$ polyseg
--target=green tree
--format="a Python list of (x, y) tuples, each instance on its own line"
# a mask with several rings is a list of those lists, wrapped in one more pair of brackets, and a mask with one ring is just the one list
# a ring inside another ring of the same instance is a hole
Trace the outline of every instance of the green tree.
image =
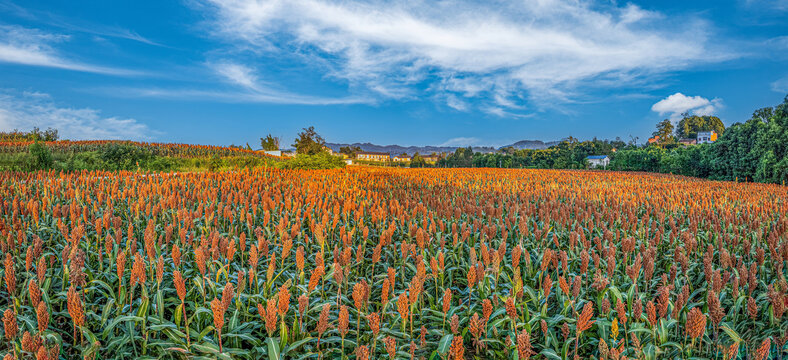
[(659, 143), (671, 143), (675, 141), (674, 136), (673, 138), (674, 127), (671, 121), (666, 119), (656, 124), (656, 131), (652, 133), (652, 136), (659, 136)]
[(280, 139), (277, 137), (275, 137), (270, 134), (269, 134), (265, 137), (260, 138), (261, 142), (261, 146), (263, 150), (268, 151), (274, 151), (279, 150), (280, 144)]
[(310, 128), (303, 128), (296, 139), (294, 144), (292, 146), (296, 149), (296, 153), (299, 154), (314, 155), (325, 151), (323, 147), (325, 146), (325, 141), (315, 130), (313, 126), (308, 127)]
[(417, 152), (416, 152), (411, 159), (410, 166), (410, 167), (415, 168), (419, 168), (424, 167), (426, 166), (426, 162), (424, 158)]
[(362, 149), (358, 146), (342, 146), (344, 147), (340, 147), (339, 153), (347, 155), (352, 158), (355, 158), (357, 153), (362, 151)]
[(715, 116), (700, 116), (694, 115), (690, 116), (688, 113), (684, 113), (682, 118), (677, 125), (675, 130), (677, 138), (696, 138), (698, 132), (707, 131), (715, 131), (718, 135), (722, 135), (725, 130), (725, 126), (719, 118)]
[(44, 145), (37, 141), (28, 146), (28, 152), (31, 157), (31, 162), (29, 165), (30, 170), (39, 170), (50, 169), (54, 165), (54, 161), (51, 153), (47, 146)]

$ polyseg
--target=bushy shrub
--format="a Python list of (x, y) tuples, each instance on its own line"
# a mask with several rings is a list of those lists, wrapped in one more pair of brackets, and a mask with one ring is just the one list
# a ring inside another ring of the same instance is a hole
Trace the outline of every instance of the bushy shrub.
[(341, 157), (333, 156), (324, 152), (313, 155), (298, 154), (295, 158), (285, 161), (277, 163), (277, 166), (284, 169), (324, 169), (341, 168), (345, 167), (345, 164)]
[(150, 160), (153, 156), (150, 151), (144, 148), (132, 145), (124, 144), (111, 144), (100, 150), (100, 157), (106, 164), (108, 170), (133, 170), (137, 168), (142, 164)]

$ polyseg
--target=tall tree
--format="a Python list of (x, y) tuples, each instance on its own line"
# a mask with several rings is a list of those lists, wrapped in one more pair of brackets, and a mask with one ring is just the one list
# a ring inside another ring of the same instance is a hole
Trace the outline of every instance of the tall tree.
[(292, 146), (296, 149), (296, 154), (302, 154), (313, 155), (324, 152), (325, 141), (315, 130), (313, 125), (308, 128), (303, 128), (295, 140), (295, 142)]
[(698, 132), (707, 131), (714, 131), (721, 136), (725, 129), (725, 126), (719, 118), (715, 116), (705, 116), (689, 115), (688, 113), (684, 113), (675, 130), (677, 138), (696, 138)]
[(656, 124), (656, 131), (652, 133), (652, 136), (659, 136), (659, 143), (670, 143), (674, 142), (673, 131), (674, 133), (674, 127), (671, 121), (666, 119)]
[(263, 150), (270, 151), (274, 151), (279, 150), (280, 143), (280, 139), (277, 137), (275, 137), (270, 134), (269, 133), (266, 137), (260, 138), (261, 142), (261, 146)]

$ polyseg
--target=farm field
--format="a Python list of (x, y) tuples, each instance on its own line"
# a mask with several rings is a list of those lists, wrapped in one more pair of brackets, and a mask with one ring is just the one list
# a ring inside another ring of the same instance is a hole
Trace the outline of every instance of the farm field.
[(788, 289), (785, 262), (788, 258), (788, 186), (710, 181), (666, 175), (585, 171), (477, 169), (391, 169), (362, 167), (315, 171), (264, 169), (198, 173), (76, 172), (0, 172), (0, 248), (3, 258), (0, 292), (3, 332), (0, 353), (7, 359), (321, 359), (702, 359), (781, 359), (786, 357)]

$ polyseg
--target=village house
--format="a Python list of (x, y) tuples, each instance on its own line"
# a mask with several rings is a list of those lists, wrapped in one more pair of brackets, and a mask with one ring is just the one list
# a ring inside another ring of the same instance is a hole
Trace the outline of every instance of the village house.
[(355, 155), (357, 160), (373, 161), (380, 161), (378, 162), (387, 161), (391, 161), (390, 154), (385, 152), (359, 152)]
[(411, 157), (409, 155), (405, 154), (402, 154), (400, 155), (395, 156), (391, 159), (395, 162), (409, 162), (411, 161)]
[(697, 142), (698, 144), (711, 143), (716, 141), (717, 139), (717, 133), (714, 131), (706, 131), (702, 132), (698, 132), (697, 135)]
[(332, 149), (327, 146), (323, 145), (325, 146), (322, 147), (323, 151), (327, 152), (328, 154), (333, 156), (337, 154), (332, 150)]
[(678, 140), (679, 144), (687, 146), (694, 145), (696, 145), (697, 142), (696, 139), (688, 138), (683, 138), (683, 139)]
[(586, 157), (586, 160), (591, 168), (595, 168), (600, 167), (606, 168), (607, 165), (609, 165), (610, 160), (608, 156), (606, 155), (592, 155)]
[(428, 163), (434, 163), (438, 161), (440, 157), (438, 154), (433, 154), (429, 155), (422, 155), (422, 158)]

